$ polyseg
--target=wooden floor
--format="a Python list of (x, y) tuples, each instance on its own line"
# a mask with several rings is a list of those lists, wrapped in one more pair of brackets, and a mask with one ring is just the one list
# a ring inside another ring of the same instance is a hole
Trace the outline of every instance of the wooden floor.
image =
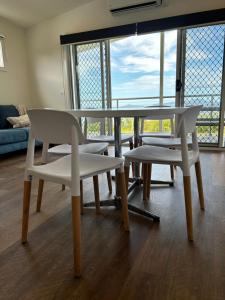
[[(19, 154), (8, 157), (0, 162), (0, 299), (26, 299), (30, 300), (53, 299), (99, 299), (108, 300), (115, 299), (200, 300), (225, 300), (225, 153), (209, 153), (203, 152), (202, 157), (203, 180), (205, 189), (206, 211), (202, 212), (199, 208), (195, 177), (193, 176), (193, 193), (194, 243), (187, 242), (181, 171), (177, 170), (176, 187), (153, 188), (150, 202), (143, 205), (141, 189), (133, 195), (133, 200), (140, 206), (145, 206), (161, 216), (160, 225), (130, 212), (130, 234), (125, 233), (120, 222), (120, 211), (113, 208), (104, 208), (101, 215), (96, 215), (94, 209), (86, 209), (82, 219), (82, 251), (83, 275), (81, 279), (73, 279), (71, 217), (69, 190), (61, 191), (60, 186), (53, 184), (46, 184), (43, 199), (43, 205), (41, 213), (35, 213), (37, 189), (37, 182), (33, 183), (29, 243), (23, 247), (20, 242), (22, 188), (25, 154)], [(93, 200), (92, 181), (84, 182), (84, 196), (87, 201)], [(153, 169), (153, 177), (169, 177), (169, 169)], [(103, 200), (108, 197), (107, 191), (106, 176), (102, 176), (101, 181), (101, 193)]]

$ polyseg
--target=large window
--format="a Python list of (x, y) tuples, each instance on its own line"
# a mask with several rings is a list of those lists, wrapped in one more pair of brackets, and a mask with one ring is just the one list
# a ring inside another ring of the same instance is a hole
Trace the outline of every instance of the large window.
[[(225, 88), (224, 44), (225, 28), (224, 24), (212, 25), (185, 29), (135, 35), (92, 42), (79, 45), (70, 46), (74, 64), (74, 86), (76, 86), (76, 107), (87, 108), (112, 107), (125, 107), (168, 106), (183, 105), (187, 106), (198, 105), (203, 105), (197, 124), (200, 142), (205, 145), (224, 146), (223, 136), (224, 134)], [(166, 121), (146, 121), (146, 131), (170, 130), (170, 124)], [(127, 133), (132, 132), (132, 118), (122, 121), (122, 132)]]

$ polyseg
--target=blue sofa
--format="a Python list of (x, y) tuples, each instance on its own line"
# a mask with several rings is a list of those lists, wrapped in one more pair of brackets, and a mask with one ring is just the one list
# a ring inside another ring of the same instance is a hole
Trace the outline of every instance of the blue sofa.
[[(29, 128), (28, 127), (22, 128), (12, 128), (11, 124), (7, 121), (7, 117), (15, 117), (19, 116), (19, 114), (15, 106), (13, 105), (0, 105), (0, 155), (12, 152), (19, 150), (25, 149), (27, 148), (29, 132)], [(40, 144), (42, 143), (38, 142), (36, 144), (37, 146), (42, 145)]]

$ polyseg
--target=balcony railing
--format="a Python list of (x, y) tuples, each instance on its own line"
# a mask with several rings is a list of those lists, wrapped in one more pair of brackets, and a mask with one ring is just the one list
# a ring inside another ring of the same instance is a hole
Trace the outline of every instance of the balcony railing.
[[(203, 105), (203, 108), (198, 118), (197, 123), (197, 128), (199, 137), (199, 141), (203, 143), (210, 143), (214, 144), (218, 142), (219, 127), (220, 121), (220, 94), (214, 94), (210, 95), (206, 94), (200, 95), (189, 95), (184, 97), (184, 105), (190, 106), (193, 105)], [(152, 106), (175, 106), (175, 96), (165, 96), (161, 98), (156, 96), (151, 96), (149, 97), (121, 98), (116, 98), (112, 99), (111, 106), (114, 108), (130, 108)], [(160, 130), (170, 131), (170, 122), (164, 121), (146, 121), (146, 125), (144, 127), (144, 131), (151, 132), (156, 132)], [(132, 118), (127, 120), (122, 120), (122, 124), (121, 128), (123, 133), (132, 133), (133, 129), (133, 122)], [(89, 135), (96, 134), (97, 129), (93, 132), (93, 125), (88, 131)], [(113, 130), (108, 128), (110, 133)], [(101, 99), (96, 101), (102, 101)], [(105, 102), (105, 106), (107, 105)]]

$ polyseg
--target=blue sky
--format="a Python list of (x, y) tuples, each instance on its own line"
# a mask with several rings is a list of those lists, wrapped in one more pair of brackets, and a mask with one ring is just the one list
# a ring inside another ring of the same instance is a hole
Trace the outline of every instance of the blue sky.
[[(155, 33), (153, 34), (134, 36), (123, 38), (119, 40), (111, 41), (111, 67), (112, 89), (112, 97), (115, 98), (142, 97), (155, 96), (159, 96), (160, 74), (160, 33)], [(164, 95), (169, 96), (175, 96), (175, 83), (176, 61), (176, 57), (177, 31), (167, 31), (165, 35), (164, 64)]]

